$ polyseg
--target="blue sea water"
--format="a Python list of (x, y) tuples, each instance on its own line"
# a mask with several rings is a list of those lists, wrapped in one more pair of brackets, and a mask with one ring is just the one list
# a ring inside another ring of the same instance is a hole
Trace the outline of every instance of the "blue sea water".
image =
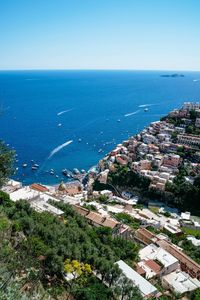
[[(159, 76), (163, 74), (168, 74), (172, 72), (154, 71), (0, 71), (0, 107), (1, 111), (0, 122), (0, 138), (16, 150), (19, 169), (15, 177), (25, 183), (38, 182), (46, 184), (58, 183), (62, 177), (61, 170), (65, 168), (69, 169), (78, 168), (87, 170), (98, 162), (102, 157), (119, 143), (141, 130), (151, 122), (157, 120), (171, 110), (178, 107), (185, 101), (197, 101), (200, 97), (200, 73), (194, 72), (184, 72), (185, 77), (167, 78)], [(49, 157), (53, 150), (68, 141), (73, 142)], [(39, 171), (31, 171), (31, 160), (40, 165)], [(47, 173), (52, 167), (59, 178)], [(22, 163), (28, 163), (27, 168), (22, 168)], [(148, 111), (144, 112), (144, 105), (148, 105)], [(104, 151), (99, 153), (100, 148)]]

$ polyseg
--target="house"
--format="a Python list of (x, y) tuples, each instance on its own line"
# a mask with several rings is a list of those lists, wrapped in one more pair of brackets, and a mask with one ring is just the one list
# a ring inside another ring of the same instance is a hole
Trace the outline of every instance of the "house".
[(146, 299), (156, 296), (157, 292), (158, 294), (157, 288), (150, 283), (144, 278), (130, 267), (123, 261), (121, 260), (115, 263), (119, 266), (119, 267), (124, 275), (130, 280), (132, 281), (133, 285), (138, 287), (142, 296)]
[(179, 263), (177, 259), (168, 252), (160, 247), (159, 247), (154, 244), (151, 244), (147, 246), (139, 251), (139, 256), (141, 260), (152, 260), (154, 261), (161, 266), (160, 274), (163, 275), (170, 273), (179, 268)]
[(180, 295), (182, 295), (193, 291), (199, 288), (200, 288), (200, 281), (195, 278), (191, 278), (188, 274), (179, 270), (177, 270), (163, 277), (162, 278), (162, 286), (166, 289), (168, 289)]
[(164, 157), (163, 161), (163, 165), (166, 166), (174, 167), (178, 167), (180, 163), (181, 159), (179, 155), (173, 154), (166, 154)]
[(40, 184), (35, 183), (31, 185), (30, 184), (30, 188), (39, 192), (43, 192), (44, 193), (49, 191), (50, 190), (46, 187)]
[(196, 118), (195, 125), (197, 128), (200, 128), (200, 118)]
[(156, 235), (148, 230), (144, 228), (139, 228), (135, 233), (135, 239), (136, 239), (140, 242), (141, 242), (146, 245), (151, 244), (154, 238), (156, 238)]
[(199, 148), (200, 144), (200, 138), (199, 136), (191, 135), (178, 135), (177, 137), (179, 145), (180, 144), (187, 145), (193, 147)]
[(189, 274), (192, 278), (198, 278), (196, 279), (200, 280), (200, 265), (193, 260), (188, 256), (179, 248), (175, 245), (165, 240), (160, 240), (155, 243), (164, 249), (172, 255), (178, 260), (180, 264), (181, 270)]
[(136, 271), (141, 275), (145, 275), (145, 278), (148, 279), (149, 279), (153, 277), (158, 276), (161, 270), (161, 266), (153, 260), (149, 259), (150, 260), (143, 260), (139, 262), (138, 262)]

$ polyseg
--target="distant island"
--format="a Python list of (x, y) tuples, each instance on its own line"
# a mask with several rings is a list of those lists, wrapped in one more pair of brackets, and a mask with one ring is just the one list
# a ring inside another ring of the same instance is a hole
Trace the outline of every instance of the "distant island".
[(185, 77), (185, 75), (176, 73), (172, 74), (163, 74), (159, 76), (162, 77), (170, 77), (174, 78), (181, 77)]

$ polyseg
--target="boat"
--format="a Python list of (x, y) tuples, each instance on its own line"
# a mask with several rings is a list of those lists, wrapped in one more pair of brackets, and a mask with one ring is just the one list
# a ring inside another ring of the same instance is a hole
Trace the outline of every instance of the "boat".
[(74, 168), (73, 171), (74, 174), (76, 175), (80, 174), (80, 171), (76, 168)]
[(38, 164), (34, 164), (33, 167), (38, 168), (39, 168), (39, 165)]
[(71, 176), (68, 171), (67, 169), (63, 169), (62, 172), (63, 175), (69, 178), (71, 177)]
[(54, 169), (51, 169), (50, 172), (51, 175), (54, 175)]
[(60, 122), (57, 126), (59, 127), (63, 125), (61, 124)]
[(118, 118), (117, 122), (121, 122), (120, 118), (119, 120)]
[(144, 111), (147, 112), (148, 110), (148, 108), (145, 108)]
[(28, 167), (27, 166), (27, 164), (25, 163), (21, 166), (24, 168)]
[(80, 138), (79, 137), (78, 142), (81, 142), (83, 140)]
[(99, 149), (98, 152), (99, 153), (103, 152), (103, 149)]
[(56, 174), (56, 178), (59, 178), (58, 174), (57, 176)]
[(38, 168), (36, 166), (32, 166), (31, 170), (32, 169), (33, 170), (37, 170)]

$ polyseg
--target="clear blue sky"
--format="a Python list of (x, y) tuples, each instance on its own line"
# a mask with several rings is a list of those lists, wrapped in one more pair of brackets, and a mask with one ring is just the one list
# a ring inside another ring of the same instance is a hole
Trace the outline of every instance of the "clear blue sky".
[(200, 0), (195, 0), (0, 0), (0, 69), (130, 69), (187, 70), (200, 70)]

